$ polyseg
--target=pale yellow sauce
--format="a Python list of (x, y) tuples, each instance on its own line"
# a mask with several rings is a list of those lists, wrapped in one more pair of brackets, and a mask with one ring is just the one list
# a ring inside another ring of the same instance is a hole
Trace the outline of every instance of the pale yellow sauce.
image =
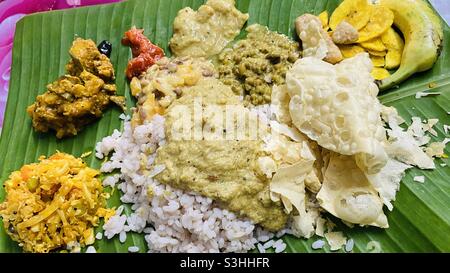
[(234, 0), (208, 0), (206, 4), (201, 6), (197, 12), (188, 7), (179, 11), (177, 16), (174, 21), (174, 34), (170, 42), (170, 47), (174, 55), (178, 56), (209, 57), (218, 54), (223, 48), (239, 34), (241, 29), (250, 16), (242, 13), (235, 7)]
[[(270, 230), (280, 230), (285, 224), (288, 218), (280, 202), (274, 202), (270, 199), (269, 190), (270, 180), (260, 172), (256, 160), (265, 153), (262, 150), (262, 140), (176, 140), (171, 131), (175, 124), (179, 122), (180, 116), (173, 111), (178, 106), (182, 105), (192, 108), (195, 99), (202, 98), (203, 108), (212, 105), (239, 105), (244, 109), (243, 104), (227, 85), (222, 84), (219, 80), (211, 78), (203, 80), (197, 85), (186, 90), (184, 95), (170, 106), (166, 115), (166, 145), (158, 149), (157, 153), (156, 164), (164, 164), (166, 168), (162, 173), (157, 176), (158, 181), (171, 185), (177, 188), (194, 191), (211, 198), (238, 215), (248, 217), (256, 223)], [(215, 121), (205, 117), (203, 121), (206, 126), (216, 127)]]

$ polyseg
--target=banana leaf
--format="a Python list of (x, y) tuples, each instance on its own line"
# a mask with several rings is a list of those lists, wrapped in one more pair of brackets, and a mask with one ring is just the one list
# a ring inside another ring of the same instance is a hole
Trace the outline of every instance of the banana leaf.
[[(96, 143), (123, 125), (119, 119), (120, 111), (114, 108), (109, 109), (101, 119), (87, 127), (78, 136), (58, 141), (53, 134), (41, 134), (33, 131), (30, 118), (26, 115), (26, 107), (33, 103), (37, 95), (45, 91), (45, 85), (64, 73), (64, 65), (69, 60), (68, 50), (75, 37), (90, 38), (97, 42), (108, 39), (113, 45), (111, 60), (118, 76), (116, 82), (120, 94), (126, 96), (129, 108), (134, 102), (130, 95), (129, 88), (123, 72), (131, 55), (130, 49), (119, 44), (123, 33), (134, 25), (145, 30), (145, 34), (169, 54), (168, 42), (172, 34), (172, 22), (179, 9), (189, 6), (195, 9), (202, 5), (202, 0), (130, 0), (121, 3), (34, 14), (23, 18), (17, 25), (13, 51), (13, 62), (9, 95), (3, 130), (0, 141), (0, 183), (4, 182), (12, 171), (19, 169), (24, 164), (36, 162), (40, 155), (51, 155), (57, 150), (79, 156), (86, 151), (93, 151)], [(410, 170), (404, 178), (392, 212), (387, 211), (390, 227), (386, 229), (354, 227), (350, 228), (338, 223), (338, 229), (355, 242), (354, 252), (372, 251), (367, 247), (370, 241), (380, 242), (382, 252), (450, 252), (450, 161), (438, 159), (435, 171)], [(449, 112), (450, 106), (450, 28), (445, 25), (445, 42), (442, 54), (432, 70), (416, 75), (400, 86), (381, 95), (380, 100), (387, 105), (396, 107), (405, 120), (409, 121), (412, 116), (424, 118), (439, 118), (438, 137), (433, 137), (432, 141), (442, 140), (445, 136), (442, 124), (450, 124)], [(295, 17), (307, 12), (317, 14), (324, 10), (333, 11), (340, 1), (336, 0), (236, 0), (239, 10), (250, 13), (248, 24), (259, 23), (297, 40), (293, 24)], [(110, 240), (97, 240), (95, 247), (98, 252), (126, 252), (130, 245), (140, 246), (141, 252), (147, 250), (144, 236), (140, 234), (129, 234), (125, 243), (121, 244), (117, 238)], [(319, 251), (310, 249), (317, 237), (306, 240), (284, 236), (288, 252), (329, 252), (328, 246)], [(0, 234), (0, 252), (22, 252), (21, 248), (7, 236), (1, 223)], [(120, 205), (120, 192), (116, 189), (107, 206), (113, 207)], [(431, 90), (441, 95), (415, 99), (415, 92)], [(99, 168), (101, 162), (92, 155), (85, 160), (90, 167)], [(423, 184), (412, 181), (415, 175), (424, 175), (427, 181)], [(4, 189), (0, 188), (0, 200), (4, 199)], [(446, 163), (447, 167), (441, 167), (439, 163)], [(238, 38), (245, 37), (245, 31)], [(125, 211), (131, 212), (128, 206)]]

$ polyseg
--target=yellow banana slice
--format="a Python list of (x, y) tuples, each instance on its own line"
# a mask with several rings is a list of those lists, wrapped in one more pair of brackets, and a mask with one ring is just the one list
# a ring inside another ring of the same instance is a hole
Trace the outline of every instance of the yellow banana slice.
[(390, 76), (390, 74), (385, 68), (375, 67), (374, 67), (371, 73), (371, 74), (375, 80), (382, 80)]
[(382, 57), (386, 56), (387, 52), (385, 51), (381, 51), (367, 50), (367, 51), (370, 55)]
[(374, 67), (384, 67), (385, 65), (385, 59), (384, 57), (374, 56), (370, 56), (370, 58), (372, 61)]
[(386, 49), (386, 47), (379, 36), (376, 38), (372, 39), (365, 42), (362, 42), (360, 45), (364, 48), (369, 50), (378, 51), (385, 51)]
[(334, 11), (330, 18), (329, 25), (332, 30), (336, 28), (339, 23), (345, 20), (355, 28), (358, 30), (362, 29), (369, 21), (372, 7), (373, 6), (369, 5), (367, 0), (344, 0)]
[(400, 35), (391, 27), (385, 32), (381, 35), (381, 40), (387, 49), (390, 49), (403, 50), (404, 46), (404, 42)]
[(359, 38), (358, 43), (365, 42), (381, 35), (391, 27), (393, 23), (394, 19), (394, 15), (392, 11), (388, 8), (381, 6), (373, 5), (372, 12), (369, 21), (364, 28), (359, 31)]
[(404, 47), (404, 42), (400, 35), (392, 28), (389, 28), (381, 37), (381, 39), (383, 43), (387, 48), (386, 61), (386, 69), (395, 69), (399, 67), (401, 62), (402, 55)]
[(345, 59), (353, 57), (359, 53), (365, 52), (365, 50), (361, 47), (357, 45), (338, 45), (339, 48), (342, 54), (342, 55)]
[(388, 51), (385, 58), (386, 58), (385, 63), (386, 61), (385, 68), (388, 69), (395, 69), (399, 67), (401, 62), (402, 56), (402, 51), (397, 50), (393, 49)]
[(326, 11), (323, 12), (318, 15), (318, 17), (322, 24), (323, 29), (326, 31), (328, 31), (329, 27), (328, 23), (329, 19), (328, 12)]

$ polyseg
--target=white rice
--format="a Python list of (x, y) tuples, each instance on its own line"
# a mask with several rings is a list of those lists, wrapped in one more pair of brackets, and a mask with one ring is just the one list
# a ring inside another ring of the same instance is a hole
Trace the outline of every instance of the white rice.
[[(153, 179), (155, 175), (164, 170), (164, 165), (153, 166), (155, 157), (154, 153), (159, 146), (164, 145), (164, 117), (156, 115), (151, 122), (137, 127), (132, 131), (128, 116), (121, 118), (125, 120), (123, 133), (115, 130), (111, 136), (106, 137), (96, 145), (96, 156), (101, 159), (112, 153), (110, 158), (102, 164), (101, 172), (111, 172), (118, 169), (120, 173), (106, 178), (103, 182), (105, 186), (117, 186), (123, 193), (121, 201), (125, 203), (130, 203), (133, 212), (128, 216), (124, 215), (122, 206), (117, 209), (116, 213), (103, 227), (105, 231), (104, 235), (109, 239), (118, 234), (120, 242), (125, 242), (127, 231), (143, 232), (150, 252), (245, 252), (254, 248), (258, 242), (265, 242), (273, 238), (274, 234), (255, 226), (250, 220), (237, 218), (235, 214), (224, 209), (217, 207), (211, 199), (191, 192), (185, 192), (160, 183)], [(281, 252), (286, 249), (286, 245), (281, 239), (265, 247), (260, 244), (262, 250), (273, 246), (276, 252)], [(292, 231), (284, 230), (277, 233), (277, 237)], [(152, 195), (148, 196), (148, 188), (151, 188)]]
[(354, 245), (354, 241), (353, 239), (349, 239), (346, 244), (345, 247), (345, 251), (347, 252), (351, 252), (353, 249)]
[(272, 247), (275, 249), (275, 253), (279, 253), (283, 252), (286, 248), (287, 245), (283, 242), (284, 241), (280, 239), (274, 242)]
[(415, 182), (424, 183), (425, 181), (425, 176), (415, 176), (413, 179)]
[(71, 241), (73, 242), (69, 242), (66, 247), (67, 250), (72, 253), (80, 253), (81, 251), (81, 247), (80, 243), (79, 243), (76, 241)]
[(269, 240), (268, 242), (264, 243), (263, 247), (265, 248), (263, 249), (268, 249), (272, 247), (275, 241), (273, 240)]
[(88, 246), (85, 253), (96, 253), (96, 249), (92, 246)]
[(98, 232), (95, 237), (97, 240), (101, 240), (103, 238), (103, 234), (100, 232)]
[(324, 240), (320, 240), (320, 239), (312, 243), (312, 249), (316, 250), (321, 249), (324, 247), (325, 243), (325, 241)]
[(261, 253), (265, 253), (266, 251), (266, 250), (263, 246), (263, 244), (262, 246), (259, 242), (257, 245), (258, 252), (259, 251)]
[(127, 231), (123, 230), (119, 233), (119, 240), (121, 243), (125, 243), (127, 237), (126, 232)]
[(132, 246), (128, 248), (128, 252), (134, 253), (139, 252), (139, 247), (135, 246)]

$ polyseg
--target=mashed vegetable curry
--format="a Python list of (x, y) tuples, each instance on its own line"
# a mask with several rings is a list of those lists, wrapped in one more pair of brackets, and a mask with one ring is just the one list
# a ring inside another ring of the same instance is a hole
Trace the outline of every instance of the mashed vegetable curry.
[[(172, 128), (177, 128), (183, 114), (177, 111), (177, 106), (182, 105), (193, 107), (195, 99), (201, 97), (203, 108), (212, 105), (240, 105), (244, 108), (238, 96), (234, 95), (230, 88), (216, 79), (205, 79), (197, 85), (186, 90), (184, 96), (172, 103), (166, 115), (166, 138), (167, 144), (158, 149), (157, 153), (156, 164), (164, 164), (166, 168), (156, 179), (161, 182), (170, 184), (175, 187), (194, 191), (211, 198), (241, 216), (246, 216), (255, 222), (270, 230), (278, 230), (285, 226), (288, 217), (283, 208), (281, 202), (273, 202), (270, 197), (269, 188), (270, 180), (259, 170), (257, 161), (259, 157), (264, 155), (261, 140), (177, 140), (171, 132)], [(203, 121), (205, 126), (215, 127), (217, 124), (213, 116), (206, 116)]]
[(230, 42), (239, 34), (241, 29), (250, 15), (241, 13), (235, 6), (235, 0), (208, 0), (205, 5), (200, 6), (197, 12), (188, 7), (180, 10), (174, 21), (174, 34), (170, 42), (170, 46), (173, 53), (177, 56), (210, 57), (217, 54)]

